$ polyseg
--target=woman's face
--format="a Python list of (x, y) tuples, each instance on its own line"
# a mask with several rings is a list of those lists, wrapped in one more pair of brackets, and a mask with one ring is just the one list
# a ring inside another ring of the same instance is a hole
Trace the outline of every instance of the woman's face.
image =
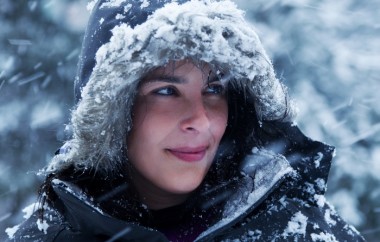
[[(142, 82), (136, 98), (133, 110), (133, 127), (128, 138), (128, 156), (133, 169), (131, 176), (140, 195), (145, 199), (149, 200), (151, 196), (156, 196), (165, 200), (165, 196), (181, 200), (186, 197), (199, 186), (209, 169), (227, 125), (228, 110), (224, 87), (217, 77), (212, 73), (207, 65), (200, 69), (189, 60), (181, 60), (157, 69), (149, 74)], [(163, 207), (157, 204), (156, 208)], [(149, 201), (146, 202), (149, 207)]]

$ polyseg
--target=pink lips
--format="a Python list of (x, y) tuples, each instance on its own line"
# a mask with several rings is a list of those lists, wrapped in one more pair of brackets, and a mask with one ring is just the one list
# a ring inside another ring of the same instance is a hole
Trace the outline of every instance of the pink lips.
[(194, 162), (199, 161), (203, 159), (206, 153), (207, 147), (203, 146), (201, 147), (192, 148), (188, 147), (184, 147), (171, 149), (168, 149), (169, 152), (179, 159), (188, 162)]

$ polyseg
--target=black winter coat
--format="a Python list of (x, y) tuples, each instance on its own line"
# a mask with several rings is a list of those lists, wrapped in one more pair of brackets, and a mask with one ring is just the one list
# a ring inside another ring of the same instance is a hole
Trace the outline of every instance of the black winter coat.
[[(327, 176), (329, 171), (334, 148), (319, 142), (313, 141), (303, 135), (296, 126), (287, 124), (275, 131), (283, 134), (282, 138), (266, 144), (273, 150), (286, 148), (286, 152), (281, 156), (277, 156), (265, 149), (258, 149), (254, 148), (251, 155), (246, 157), (242, 169), (244, 175), (240, 178), (239, 185), (223, 202), (222, 218), (209, 226), (207, 230), (200, 234), (195, 241), (364, 241), (360, 234), (351, 226), (345, 223), (325, 200), (324, 195), (326, 188)], [(53, 188), (58, 199), (54, 204), (45, 208), (44, 220), (40, 220), (38, 211), (20, 225), (10, 241), (158, 241), (169, 241), (162, 233), (154, 229), (118, 219), (103, 212), (90, 197), (85, 194), (83, 189), (68, 182), (58, 180), (54, 180)]]

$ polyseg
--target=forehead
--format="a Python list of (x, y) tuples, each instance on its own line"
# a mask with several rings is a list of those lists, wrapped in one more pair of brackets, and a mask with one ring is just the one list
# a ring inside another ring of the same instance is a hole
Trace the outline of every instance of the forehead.
[(184, 60), (173, 61), (169, 61), (166, 65), (159, 67), (156, 68), (149, 72), (144, 79), (149, 79), (154, 78), (158, 76), (175, 76), (179, 77), (187, 75), (192, 73), (197, 72), (201, 73), (203, 76), (208, 77), (212, 72), (211, 68), (209, 64), (204, 62), (195, 62), (191, 60), (187, 59), (182, 59)]

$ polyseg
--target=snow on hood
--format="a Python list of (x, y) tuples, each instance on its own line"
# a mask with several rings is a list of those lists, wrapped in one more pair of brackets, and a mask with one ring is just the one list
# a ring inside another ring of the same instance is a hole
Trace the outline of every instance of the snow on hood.
[[(226, 76), (243, 81), (252, 91), (255, 101), (255, 109), (259, 119), (266, 121), (277, 120), (290, 121), (294, 118), (296, 111), (295, 105), (288, 98), (286, 89), (275, 76), (273, 66), (265, 51), (253, 26), (244, 20), (244, 12), (238, 9), (235, 4), (229, 1), (196, 0), (186, 1), (149, 1), (110, 0), (93, 3), (92, 16), (85, 36), (76, 84), (76, 90), (82, 90), (78, 98), (79, 102), (72, 114), (72, 124), (74, 137), (70, 144), (72, 149), (66, 154), (56, 156), (49, 167), (50, 172), (70, 163), (69, 160), (93, 160), (96, 167), (109, 166), (94, 161), (105, 160), (120, 163), (121, 151), (125, 144), (125, 136), (131, 125), (130, 112), (121, 110), (130, 110), (138, 81), (151, 69), (164, 65), (170, 61), (187, 58), (209, 63), (214, 69), (219, 70)], [(90, 159), (84, 154), (95, 154)]]

